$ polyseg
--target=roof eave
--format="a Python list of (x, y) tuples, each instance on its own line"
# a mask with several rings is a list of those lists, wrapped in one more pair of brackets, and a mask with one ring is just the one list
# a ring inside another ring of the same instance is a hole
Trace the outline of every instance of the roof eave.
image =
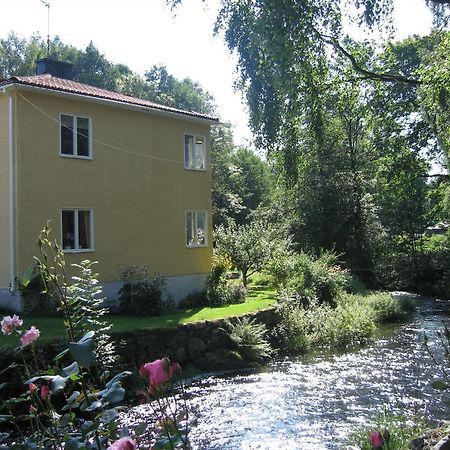
[(187, 112), (177, 112), (148, 106), (140, 105), (89, 95), (71, 92), (63, 90), (37, 86), (17, 81), (0, 85), (0, 91), (5, 91), (6, 88), (16, 88), (14, 89), (42, 93), (58, 96), (68, 96), (78, 100), (88, 101), (94, 103), (98, 103), (110, 106), (118, 107), (125, 109), (149, 113), (161, 116), (175, 118), (203, 124), (216, 125), (220, 122), (218, 119), (210, 117), (203, 117)]

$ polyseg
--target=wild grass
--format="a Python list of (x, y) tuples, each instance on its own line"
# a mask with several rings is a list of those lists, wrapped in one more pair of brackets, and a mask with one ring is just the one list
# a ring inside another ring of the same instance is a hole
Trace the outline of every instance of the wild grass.
[[(335, 308), (328, 304), (315, 301), (305, 304), (300, 304), (288, 299), (283, 302), (279, 307), (280, 322), (273, 331), (274, 341), (285, 351), (289, 353), (304, 353), (312, 347), (327, 347), (344, 348), (351, 345), (365, 343), (373, 338), (378, 323), (395, 322), (405, 317), (405, 307), (388, 293), (381, 292), (364, 295), (344, 294), (337, 300)], [(406, 309), (410, 309), (410, 305), (406, 305)]]
[(411, 440), (423, 434), (429, 427), (428, 421), (418, 418), (409, 418), (403, 415), (398, 415), (383, 413), (375, 417), (375, 422), (373, 426), (361, 428), (350, 435), (348, 439), (349, 448), (357, 448), (361, 450), (374, 450), (370, 442), (370, 434), (374, 432), (380, 432), (382, 435), (387, 429), (389, 436), (382, 448), (388, 450), (404, 450), (410, 448), (409, 444)]

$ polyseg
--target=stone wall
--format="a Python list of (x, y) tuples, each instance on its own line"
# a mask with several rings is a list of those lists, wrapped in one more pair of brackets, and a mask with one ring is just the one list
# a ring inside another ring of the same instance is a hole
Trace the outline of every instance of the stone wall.
[[(243, 364), (234, 352), (235, 346), (225, 331), (227, 322), (236, 322), (237, 318), (230, 318), (225, 320), (204, 321), (181, 325), (174, 328), (166, 328), (147, 330), (139, 330), (123, 333), (115, 333), (113, 337), (117, 340), (119, 347), (119, 353), (122, 357), (125, 367), (135, 369), (144, 363), (167, 355), (171, 360), (176, 361), (182, 366), (190, 364), (204, 370), (224, 369), (237, 367)], [(277, 323), (277, 317), (274, 307), (254, 313), (246, 315), (271, 328)]]

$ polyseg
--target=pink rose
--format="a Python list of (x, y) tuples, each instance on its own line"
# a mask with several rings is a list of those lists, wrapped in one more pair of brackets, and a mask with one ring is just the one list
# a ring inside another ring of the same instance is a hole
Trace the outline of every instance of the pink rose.
[(380, 449), (383, 447), (384, 443), (383, 437), (382, 436), (380, 432), (374, 432), (370, 434), (370, 441), (373, 448), (374, 449)]
[(1, 322), (2, 331), (4, 335), (8, 335), (12, 334), (15, 329), (21, 326), (22, 326), (23, 322), (18, 316), (14, 314), (13, 317), (9, 316), (5, 316)]
[(108, 447), (108, 450), (134, 450), (138, 447), (135, 441), (129, 437), (123, 437), (118, 440)]
[(140, 374), (144, 377), (149, 379), (150, 386), (151, 392), (155, 392), (154, 391), (156, 387), (169, 381), (172, 376), (182, 368), (176, 363), (170, 363), (169, 357), (165, 357), (154, 361), (150, 363), (146, 363), (140, 370)]
[(41, 398), (45, 400), (50, 394), (50, 389), (47, 385), (43, 385), (41, 388)]
[(40, 335), (40, 331), (34, 326), (33, 325), (30, 329), (23, 334), (22, 335), (20, 339), (21, 343), (21, 346), (24, 347), (32, 343), (36, 340), (37, 340)]

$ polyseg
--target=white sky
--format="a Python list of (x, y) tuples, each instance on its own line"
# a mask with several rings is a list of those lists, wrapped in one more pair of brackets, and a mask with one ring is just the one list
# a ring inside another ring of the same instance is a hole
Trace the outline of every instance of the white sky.
[[(213, 27), (220, 0), (208, 0), (206, 7), (201, 0), (184, 0), (183, 5), (176, 10), (176, 15), (165, 5), (165, 0), (50, 0), (50, 36), (58, 35), (65, 44), (71, 44), (79, 48), (85, 48), (91, 41), (112, 62), (125, 64), (132, 70), (142, 74), (154, 64), (165, 63), (169, 72), (178, 78), (188, 77), (200, 83), (216, 100), (222, 120), (229, 121), (235, 125), (235, 142), (242, 145), (251, 140), (251, 134), (247, 126), (247, 113), (240, 94), (233, 91), (236, 57), (230, 56), (222, 37), (213, 37)], [(19, 36), (28, 38), (35, 32), (39, 32), (44, 38), (47, 34), (47, 8), (38, 0), (0, 0), (0, 38), (5, 38), (10, 31), (15, 31)], [(431, 27), (431, 16), (423, 0), (395, 0), (395, 14), (398, 30), (397, 37), (401, 39), (411, 34), (426, 34)]]

